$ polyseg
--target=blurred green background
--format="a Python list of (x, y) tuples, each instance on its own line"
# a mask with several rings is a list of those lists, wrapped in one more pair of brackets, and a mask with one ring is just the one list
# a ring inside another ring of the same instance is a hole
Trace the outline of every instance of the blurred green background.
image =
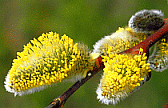
[[(14, 95), (6, 91), (4, 87), (4, 79), (8, 72), (11, 67), (12, 61), (16, 56), (16, 51), (22, 51), (24, 45), (29, 42), (30, 39), (36, 38), (42, 34), (51, 31), (59, 33), (61, 35), (66, 34), (72, 38), (73, 38), (75, 42), (82, 42), (89, 46), (90, 49), (92, 49), (93, 44), (104, 36), (116, 31), (118, 27), (122, 27), (127, 26), (128, 20), (134, 13), (143, 9), (155, 9), (162, 10), (167, 18), (168, 16), (168, 2), (165, 0), (1, 0), (0, 3), (0, 47), (0, 105), (1, 108), (43, 108), (49, 104), (54, 98), (60, 95), (71, 86), (73, 82), (62, 83), (58, 83), (57, 86), (52, 86), (42, 91), (20, 97), (18, 96), (14, 97)], [(97, 96), (95, 92), (102, 74), (102, 72), (96, 75), (71, 96), (67, 101), (64, 108), (143, 108), (162, 108), (166, 102), (168, 98), (168, 70), (163, 71), (165, 72), (159, 73), (152, 71), (152, 78), (146, 83), (138, 91), (133, 93), (127, 98), (119, 104), (115, 106), (111, 105), (105, 105), (100, 103), (96, 98)]]

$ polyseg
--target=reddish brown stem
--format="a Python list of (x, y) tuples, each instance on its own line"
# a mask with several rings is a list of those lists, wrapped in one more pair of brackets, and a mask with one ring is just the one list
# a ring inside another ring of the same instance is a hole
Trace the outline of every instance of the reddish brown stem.
[[(87, 81), (97, 73), (104, 68), (104, 63), (102, 62), (102, 58), (100, 57), (99, 56), (96, 60), (96, 65), (93, 70), (88, 71), (88, 72), (87, 76), (80, 81), (78, 81), (73, 85), (65, 92), (61, 95), (53, 100), (54, 101), (50, 103), (46, 108), (58, 108), (63, 107), (63, 106), (68, 98), (78, 89)], [(168, 34), (168, 18), (166, 19), (164, 19), (164, 25), (156, 32), (143, 41), (137, 45), (127, 50), (120, 53), (119, 54), (127, 53), (138, 54), (139, 54), (139, 49), (142, 48), (145, 54), (146, 52), (148, 57), (149, 48), (153, 45), (158, 41), (164, 37), (164, 36)]]
[(120, 53), (120, 54), (123, 53), (127, 53), (138, 54), (139, 53), (139, 49), (142, 48), (145, 53), (147, 53), (147, 57), (148, 56), (149, 50), (149, 48), (153, 45), (158, 41), (162, 39), (164, 36), (168, 34), (168, 18), (167, 18), (165, 19), (164, 20), (164, 25), (161, 27), (163, 28), (161, 28), (156, 32), (150, 36), (146, 39), (135, 46), (127, 50)]
[(87, 81), (97, 73), (104, 68), (104, 63), (102, 62), (102, 58), (100, 57), (99, 56), (96, 60), (96, 66), (93, 68), (94, 69), (87, 72), (87, 76), (80, 81), (78, 81), (73, 85), (65, 92), (60, 96), (54, 99), (53, 102), (51, 102), (49, 106), (45, 107), (48, 108), (58, 108), (63, 107), (63, 106), (68, 98), (78, 89)]

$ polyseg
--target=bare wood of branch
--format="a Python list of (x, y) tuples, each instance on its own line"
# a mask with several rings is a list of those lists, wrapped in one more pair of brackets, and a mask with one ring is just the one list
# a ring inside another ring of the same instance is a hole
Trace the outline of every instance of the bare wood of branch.
[[(104, 63), (102, 62), (102, 58), (100, 57), (99, 56), (96, 60), (96, 65), (93, 69), (93, 70), (88, 71), (87, 76), (80, 81), (78, 81), (73, 85), (65, 92), (61, 95), (53, 100), (53, 102), (52, 102), (45, 108), (59, 108), (63, 107), (67, 99), (78, 89), (87, 81), (97, 73), (104, 68)], [(168, 34), (168, 18), (165, 18), (164, 21), (164, 25), (156, 32), (143, 41), (137, 45), (127, 50), (120, 53), (119, 54), (127, 53), (138, 54), (139, 52), (138, 48), (142, 48), (145, 53), (147, 53), (147, 56), (150, 56), (148, 55), (149, 51), (149, 48), (153, 45), (158, 41), (164, 37), (164, 36)]]

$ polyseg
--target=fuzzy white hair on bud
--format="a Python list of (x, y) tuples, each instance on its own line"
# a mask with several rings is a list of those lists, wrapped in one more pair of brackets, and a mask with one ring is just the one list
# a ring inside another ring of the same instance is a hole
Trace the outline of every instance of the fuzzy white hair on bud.
[(142, 10), (136, 13), (134, 13), (136, 14), (132, 16), (129, 21), (128, 26), (134, 30), (134, 31), (139, 32), (146, 32), (146, 33), (157, 30), (162, 27), (164, 23), (163, 21), (164, 17), (163, 19), (164, 14), (161, 11), (157, 10), (148, 10), (144, 9), (146, 10)]

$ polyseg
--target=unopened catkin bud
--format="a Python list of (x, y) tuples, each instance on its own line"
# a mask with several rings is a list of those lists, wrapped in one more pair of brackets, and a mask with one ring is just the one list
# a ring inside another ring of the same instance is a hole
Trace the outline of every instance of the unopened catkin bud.
[(129, 21), (129, 24), (128, 24), (130, 28), (132, 28), (134, 31), (139, 32), (146, 32), (146, 33), (157, 30), (163, 26), (164, 22), (163, 23), (163, 18), (164, 14), (161, 11), (157, 10), (148, 10), (144, 9), (146, 10), (142, 10), (136, 13), (134, 13), (136, 14), (132, 16)]

